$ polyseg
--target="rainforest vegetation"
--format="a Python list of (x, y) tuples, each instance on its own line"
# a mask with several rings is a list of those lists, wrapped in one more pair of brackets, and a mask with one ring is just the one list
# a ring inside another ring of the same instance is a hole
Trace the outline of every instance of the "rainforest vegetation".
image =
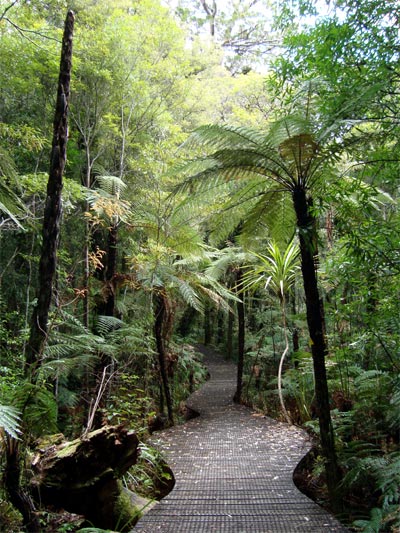
[[(399, 210), (400, 126), (399, 0), (196, 0), (48, 0), (0, 0), (0, 531), (85, 531), (85, 526), (104, 527), (89, 515), (85, 522), (73, 506), (45, 502), (45, 489), (38, 490), (52, 449), (64, 442), (64, 458), (83, 442), (99, 441), (105, 455), (96, 462), (114, 461), (121, 478), (111, 478), (110, 491), (122, 486), (145, 496), (160, 495), (171, 478), (170, 470), (146, 442), (151, 432), (182, 421), (186, 418), (185, 399), (207, 377), (197, 345), (205, 343), (239, 364), (235, 400), (283, 421), (306, 427), (317, 444), (307, 472), (320, 497), (349, 527), (366, 532), (400, 531), (400, 218)], [(136, 519), (124, 506), (111, 510), (110, 529), (127, 532)], [(127, 453), (115, 458), (109, 448), (109, 434)]]

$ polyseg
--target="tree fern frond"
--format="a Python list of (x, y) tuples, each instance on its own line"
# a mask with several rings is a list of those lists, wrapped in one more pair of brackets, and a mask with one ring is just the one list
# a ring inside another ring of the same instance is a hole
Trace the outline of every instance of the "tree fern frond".
[(53, 432), (57, 432), (57, 404), (54, 395), (43, 386), (26, 382), (15, 391), (13, 400), (16, 407), (20, 412), (25, 425), (35, 436), (39, 436), (45, 433)]
[(111, 316), (99, 315), (97, 318), (96, 329), (100, 335), (104, 337), (114, 330), (119, 328), (125, 325), (123, 321), (115, 317)]
[(205, 273), (207, 277), (218, 281), (222, 278), (231, 267), (236, 267), (241, 265), (249, 260), (249, 255), (240, 248), (233, 246), (222, 249), (219, 254), (206, 270)]
[[(200, 282), (200, 288), (206, 292), (211, 288), (213, 293), (218, 296), (218, 305), (222, 305), (225, 310), (229, 310), (229, 306), (227, 303), (229, 300), (237, 302), (238, 300), (235, 294), (228, 289), (222, 284), (216, 280), (210, 277), (205, 274), (200, 274), (198, 275)], [(225, 302), (220, 302), (219, 297), (223, 298)]]
[(269, 129), (268, 140), (269, 143), (276, 148), (278, 148), (288, 140), (297, 138), (302, 135), (311, 136), (314, 134), (314, 129), (309, 120), (309, 119), (304, 116), (291, 114), (293, 115), (287, 115), (271, 124)]
[(215, 150), (226, 148), (234, 148), (258, 146), (264, 142), (265, 138), (265, 134), (259, 131), (250, 128), (211, 124), (198, 127), (189, 138), (187, 142), (188, 146), (194, 144), (198, 146), (210, 147)]
[(208, 288), (208, 287), (203, 286), (202, 285), (201, 290), (205, 295), (207, 299), (214, 303), (215, 307), (223, 309), (225, 312), (229, 312), (231, 310), (229, 305), (223, 297), (219, 294), (213, 290)]
[(99, 183), (102, 190), (106, 192), (110, 195), (114, 197), (119, 198), (127, 188), (127, 184), (119, 177), (110, 175), (101, 175), (96, 177), (96, 179)]
[(85, 354), (81, 355), (72, 356), (49, 360), (45, 360), (42, 364), (40, 371), (40, 377), (54, 379), (63, 376), (68, 376), (72, 374), (78, 375), (85, 371), (85, 370), (94, 368), (97, 358), (94, 354)]
[(194, 289), (186, 282), (182, 280), (178, 280), (178, 287), (179, 291), (183, 298), (186, 303), (198, 311), (203, 313), (204, 307), (198, 295)]
[[(0, 181), (0, 212), (10, 218), (18, 227), (23, 229), (22, 224), (18, 221), (18, 216), (22, 215), (24, 211), (27, 212), (25, 207), (15, 193), (2, 181)], [(1, 152), (0, 154), (0, 160), (1, 158)]]
[(59, 310), (61, 322), (64, 328), (68, 329), (68, 331), (73, 332), (75, 335), (80, 334), (90, 334), (89, 330), (85, 327), (83, 323), (77, 317), (70, 313), (69, 313), (63, 309)]
[(286, 246), (293, 237), (296, 218), (291, 200), (288, 195), (283, 191), (273, 189), (261, 196), (248, 213), (242, 228), (242, 234), (245, 239), (246, 235), (253, 236), (268, 236), (282, 246)]
[(19, 439), (19, 435), (22, 433), (20, 426), (21, 419), (20, 416), (20, 411), (14, 407), (0, 404), (0, 427), (10, 436), (15, 439)]

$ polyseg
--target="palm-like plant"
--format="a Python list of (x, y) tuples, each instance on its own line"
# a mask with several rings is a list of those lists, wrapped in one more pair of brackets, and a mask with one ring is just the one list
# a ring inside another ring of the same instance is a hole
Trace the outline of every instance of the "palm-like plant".
[(289, 350), (289, 344), (287, 332), (286, 305), (286, 297), (295, 281), (298, 268), (299, 248), (292, 240), (283, 253), (275, 242), (270, 242), (267, 247), (268, 255), (260, 254), (254, 254), (258, 261), (255, 265), (250, 266), (243, 277), (243, 289), (249, 290), (250, 289), (261, 288), (268, 289), (274, 293), (279, 299), (281, 305), (283, 326), (285, 341), (285, 348), (281, 356), (278, 371), (278, 391), (281, 407), (287, 422), (292, 423), (284, 403), (282, 391), (282, 371), (285, 358)]
[(329, 354), (325, 335), (324, 314), (317, 279), (316, 266), (318, 262), (317, 233), (317, 224), (312, 195), (323, 184), (326, 177), (332, 174), (333, 163), (341, 147), (338, 140), (342, 138), (341, 124), (317, 128), (306, 116), (288, 116), (270, 125), (267, 133), (246, 128), (215, 125), (203, 126), (194, 132), (192, 142), (209, 151), (210, 155), (192, 161), (179, 169), (184, 179), (177, 190), (181, 192), (220, 187), (224, 189), (229, 182), (235, 190), (235, 204), (239, 206), (243, 230), (251, 230), (259, 225), (268, 224), (271, 212), (276, 213), (278, 207), (285, 205), (286, 227), (296, 225), (300, 245), (301, 267), (305, 294), (308, 326), (313, 359), (316, 399), (318, 407), (322, 450), (325, 458), (329, 492), (333, 505), (339, 506), (337, 492), (340, 476), (335, 449), (330, 410), (325, 358)]

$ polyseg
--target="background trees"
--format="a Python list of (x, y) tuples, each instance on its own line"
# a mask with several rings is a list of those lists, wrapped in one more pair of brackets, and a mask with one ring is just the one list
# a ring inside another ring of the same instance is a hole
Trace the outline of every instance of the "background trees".
[[(55, 282), (57, 300), (49, 315), (49, 327), (37, 384), (27, 388), (22, 371), (27, 354), (29, 318), (36, 301), (41, 227), (44, 214), (53, 111), (55, 106), (60, 40), (66, 10), (64, 2), (0, 2), (0, 375), (0, 405), (5, 405), (5, 430), (15, 427), (7, 406), (29, 406), (20, 424), (27, 447), (48, 427), (73, 436), (98, 423), (125, 421), (143, 433), (165, 422), (165, 415), (179, 419), (181, 397), (204, 374), (187, 342), (202, 339), (206, 309), (209, 341), (232, 355), (243, 347), (243, 379), (240, 384), (242, 400), (281, 417), (275, 384), (280, 356), (286, 345), (278, 302), (260, 290), (243, 293), (243, 304), (228, 300), (228, 289), (236, 294), (234, 278), (253, 268), (245, 257), (264, 254), (273, 236), (281, 250), (292, 237), (296, 222), (307, 276), (317, 273), (318, 283), (311, 315), (325, 306), (318, 329), (325, 361), (329, 392), (323, 408), (333, 421), (321, 433), (335, 438), (346, 504), (354, 503), (366, 529), (370, 506), (374, 528), (398, 528), (398, 493), (394, 471), (398, 463), (399, 400), (398, 247), (398, 66), (397, 1), (331, 1), (326, 11), (310, 2), (232, 2), (228, 7), (219, 2), (100, 1), (90, 4), (76, 0), (71, 6), (77, 14), (70, 108), (69, 151), (65, 169), (60, 247)], [(297, 280), (286, 305), (292, 346), (282, 373), (282, 396), (291, 418), (319, 433), (315, 418), (322, 414), (314, 398), (312, 359), (318, 344), (308, 332), (306, 294)], [(186, 165), (188, 173), (207, 178), (213, 174), (226, 177), (200, 189), (194, 180), (173, 197), (169, 194), (179, 186), (179, 163), (200, 158), (201, 163)], [(191, 131), (206, 123), (218, 125), (197, 130), (207, 146), (184, 143)], [(155, 329), (161, 302), (167, 309), (165, 322)], [(164, 383), (160, 376), (159, 342), (163, 345)], [(233, 251), (233, 271), (221, 266)], [(170, 400), (164, 401), (166, 383), (170, 390)], [(240, 342), (235, 314), (241, 319)], [(261, 173), (251, 177), (248, 164)], [(205, 157), (210, 145), (214, 158)]]

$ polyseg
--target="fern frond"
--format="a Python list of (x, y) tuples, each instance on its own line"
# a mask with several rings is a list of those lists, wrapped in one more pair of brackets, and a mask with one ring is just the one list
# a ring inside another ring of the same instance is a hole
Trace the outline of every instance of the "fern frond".
[(199, 312), (203, 312), (204, 308), (202, 303), (200, 300), (198, 295), (194, 289), (189, 284), (182, 280), (177, 280), (178, 286), (179, 291), (183, 298), (185, 302), (191, 306)]
[(223, 249), (219, 252), (218, 256), (212, 262), (205, 272), (206, 276), (215, 280), (220, 280), (227, 272), (231, 267), (235, 267), (239, 266), (243, 264), (249, 260), (249, 254), (245, 252), (240, 248), (232, 246)]
[(20, 412), (25, 426), (37, 437), (47, 433), (57, 431), (57, 404), (54, 396), (49, 390), (42, 386), (26, 382), (15, 391), (13, 400), (16, 407)]
[(14, 407), (0, 404), (0, 427), (10, 436), (15, 439), (19, 439), (19, 436), (22, 432), (20, 426), (21, 419), (20, 416), (20, 412)]
[(123, 321), (115, 317), (111, 316), (100, 315), (97, 317), (96, 328), (97, 332), (104, 337), (105, 337), (112, 331), (121, 327), (125, 324)]
[(256, 147), (265, 142), (265, 134), (259, 131), (250, 128), (242, 127), (237, 127), (222, 125), (213, 125), (205, 125), (196, 129), (187, 142), (189, 146), (193, 144), (211, 148), (217, 150), (227, 148)]
[(127, 187), (127, 184), (120, 178), (116, 176), (108, 175), (101, 175), (96, 177), (96, 179), (99, 183), (101, 189), (110, 195), (119, 199)]

